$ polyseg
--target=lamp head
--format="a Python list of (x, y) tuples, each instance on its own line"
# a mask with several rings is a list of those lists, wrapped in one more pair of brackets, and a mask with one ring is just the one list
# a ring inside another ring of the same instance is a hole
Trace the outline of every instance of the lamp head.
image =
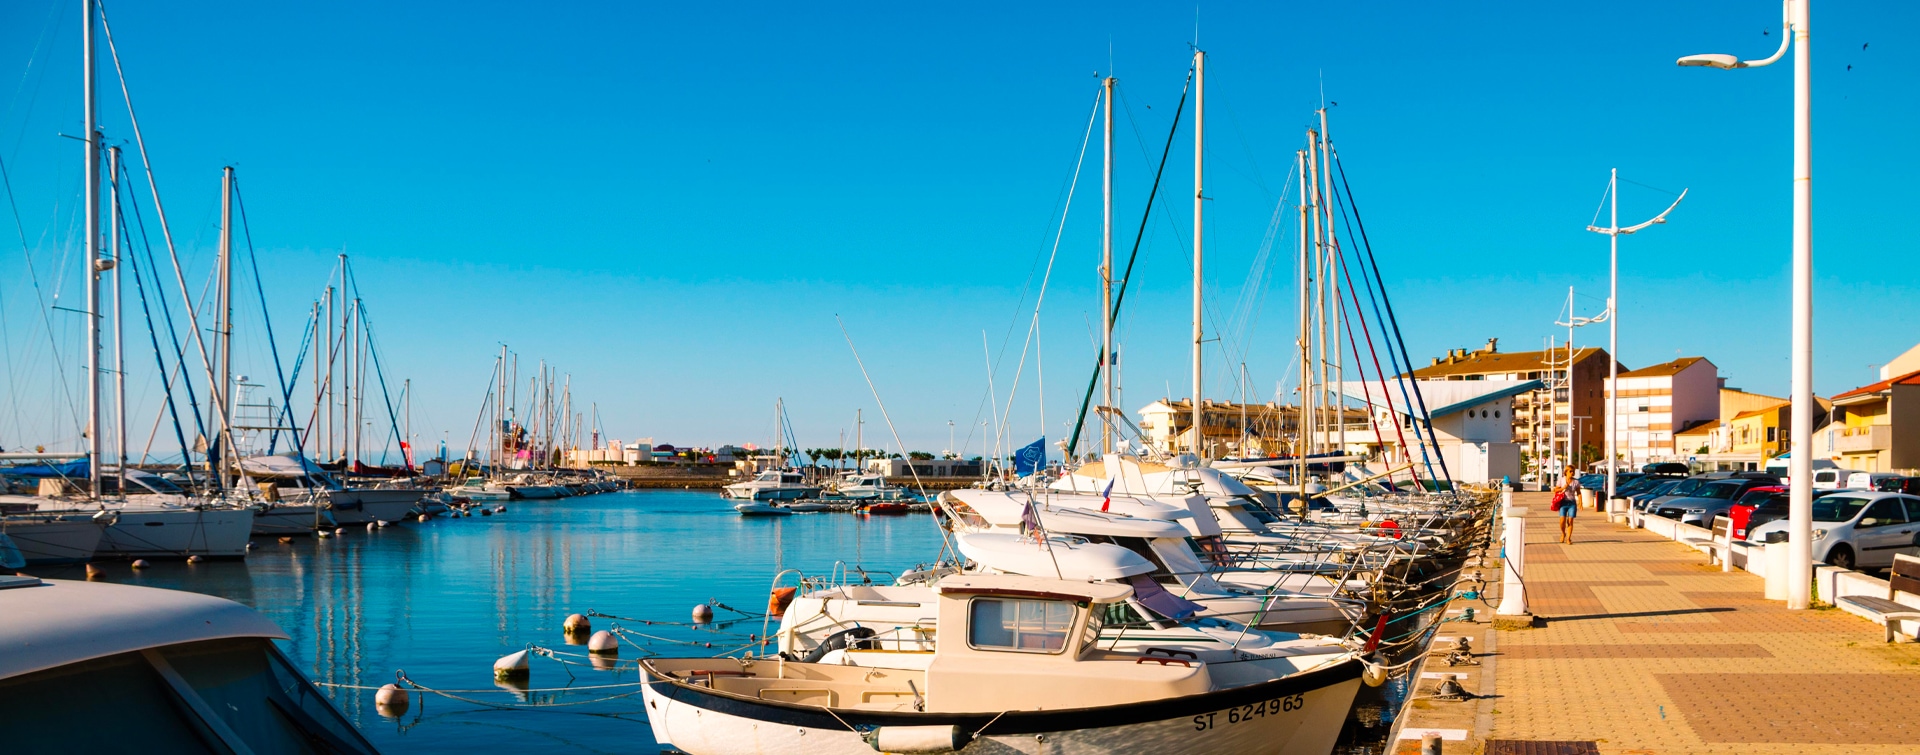
[(1747, 66), (1735, 56), (1724, 54), (1700, 54), (1682, 57), (1677, 60), (1677, 65), (1684, 67), (1711, 67), (1723, 69), (1731, 69), (1745, 67)]

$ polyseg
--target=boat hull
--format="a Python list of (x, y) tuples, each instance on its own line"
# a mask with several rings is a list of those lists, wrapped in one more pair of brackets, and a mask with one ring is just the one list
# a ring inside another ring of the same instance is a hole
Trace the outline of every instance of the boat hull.
[(517, 499), (550, 499), (562, 497), (565, 489), (560, 486), (526, 485), (511, 486), (512, 496)]
[(13, 541), (28, 565), (46, 565), (84, 562), (93, 558), (103, 537), (103, 526), (85, 514), (70, 514), (9, 518), (2, 529)]
[(1040, 747), (1049, 754), (1258, 752), (1291, 755), (1325, 755), (1333, 749), (1359, 686), (1360, 662), (1348, 660), (1326, 668), (1268, 682), (1187, 697), (1094, 708), (986, 713), (879, 712), (770, 702), (722, 694), (654, 675), (643, 662), (643, 692), (655, 741), (691, 755), (729, 755), (753, 753), (871, 753), (876, 750), (849, 728), (952, 727), (973, 737), (957, 752), (975, 755), (1026, 753)]
[(738, 503), (733, 507), (736, 511), (745, 516), (787, 516), (793, 513), (791, 509), (758, 501)]
[(394, 522), (403, 520), (409, 512), (429, 491), (422, 489), (375, 489), (345, 489), (331, 492), (329, 510), (338, 526), (361, 525), (382, 521)]
[(311, 504), (283, 504), (256, 508), (251, 530), (256, 535), (285, 535), (308, 534), (321, 527), (339, 526), (325, 511)]
[(222, 558), (244, 558), (251, 535), (253, 511), (249, 509), (212, 508), (203, 510), (189, 509), (121, 510), (115, 523), (105, 529), (96, 555), (129, 558), (161, 558), (199, 556)]

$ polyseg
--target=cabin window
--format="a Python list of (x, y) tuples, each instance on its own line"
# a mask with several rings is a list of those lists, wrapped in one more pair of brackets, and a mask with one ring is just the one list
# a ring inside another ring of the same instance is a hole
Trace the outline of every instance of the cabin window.
[(971, 601), (969, 620), (969, 644), (973, 649), (1056, 654), (1065, 650), (1076, 607), (1073, 603), (1051, 600), (983, 599)]

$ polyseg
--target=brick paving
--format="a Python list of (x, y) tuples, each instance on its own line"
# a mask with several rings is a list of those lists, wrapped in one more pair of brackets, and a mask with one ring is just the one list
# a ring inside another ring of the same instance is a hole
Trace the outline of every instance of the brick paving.
[(1518, 494), (1514, 505), (1529, 507), (1527, 587), (1531, 612), (1545, 620), (1542, 628), (1494, 633), (1491, 658), (1498, 662), (1489, 709), (1473, 738), (1507, 745), (1511, 741), (1593, 742), (1606, 755), (1678, 755), (1686, 753), (1865, 754), (1920, 753), (1920, 718), (1912, 710), (1920, 696), (1920, 644), (1884, 645), (1880, 626), (1838, 610), (1787, 611), (1782, 603), (1763, 600), (1764, 581), (1742, 571), (1720, 572), (1698, 550), (1582, 512), (1572, 546), (1559, 545), (1557, 526), (1544, 494)]

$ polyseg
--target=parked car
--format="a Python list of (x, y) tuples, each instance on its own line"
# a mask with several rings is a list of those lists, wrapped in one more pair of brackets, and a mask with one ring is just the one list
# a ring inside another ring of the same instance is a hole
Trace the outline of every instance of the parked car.
[(1667, 479), (1659, 480), (1634, 492), (1627, 496), (1633, 503), (1636, 508), (1640, 508), (1644, 502), (1663, 495), (1686, 480), (1682, 479)]
[[(1920, 497), (1900, 493), (1869, 491), (1845, 491), (1820, 496), (1812, 502), (1813, 560), (1845, 569), (1885, 567), (1891, 565), (1894, 554), (1920, 555)], [(1787, 542), (1789, 521), (1780, 519), (1749, 529), (1748, 540), (1769, 543)]]
[(1878, 479), (1873, 486), (1873, 490), (1885, 492), (1901, 492), (1913, 495), (1920, 495), (1920, 477), (1900, 476), (1891, 477)]
[(1758, 486), (1746, 492), (1730, 507), (1728, 515), (1732, 521), (1732, 537), (1737, 540), (1746, 540), (1748, 531), (1767, 522), (1786, 518), (1789, 497), (1787, 488), (1780, 486)]
[(1685, 524), (1707, 527), (1715, 516), (1728, 516), (1734, 502), (1747, 492), (1755, 488), (1767, 486), (1767, 481), (1749, 478), (1731, 478), (1709, 481), (1696, 489), (1685, 497), (1670, 499), (1658, 504), (1654, 511), (1656, 515), (1678, 520)]

